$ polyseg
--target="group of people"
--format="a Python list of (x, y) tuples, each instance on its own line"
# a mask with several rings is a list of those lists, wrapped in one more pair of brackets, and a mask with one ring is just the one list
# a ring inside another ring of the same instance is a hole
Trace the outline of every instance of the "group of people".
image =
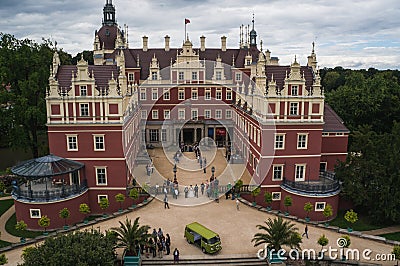
[[(168, 233), (164, 236), (163, 232), (161, 228), (158, 229), (158, 231), (154, 228), (152, 233), (152, 237), (150, 238), (148, 243), (144, 248), (144, 249), (146, 253), (146, 257), (149, 258), (149, 254), (152, 254), (153, 257), (163, 258), (164, 255), (170, 255), (171, 251), (171, 239)], [(173, 252), (174, 260), (174, 262), (179, 262), (179, 251), (176, 247)]]

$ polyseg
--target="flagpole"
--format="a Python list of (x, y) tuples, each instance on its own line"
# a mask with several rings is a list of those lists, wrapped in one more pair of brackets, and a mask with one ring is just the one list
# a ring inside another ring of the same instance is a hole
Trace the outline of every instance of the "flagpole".
[(184, 43), (186, 40), (186, 27), (187, 23), (186, 22), (186, 18), (184, 24), (185, 22), (185, 30), (184, 39)]

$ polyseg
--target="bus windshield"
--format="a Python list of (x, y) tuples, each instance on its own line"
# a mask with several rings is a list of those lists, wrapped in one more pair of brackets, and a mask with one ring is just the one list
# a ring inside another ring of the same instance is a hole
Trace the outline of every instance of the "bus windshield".
[(220, 242), (220, 240), (219, 236), (215, 236), (215, 237), (208, 239), (207, 242), (209, 244), (216, 244), (214, 243)]

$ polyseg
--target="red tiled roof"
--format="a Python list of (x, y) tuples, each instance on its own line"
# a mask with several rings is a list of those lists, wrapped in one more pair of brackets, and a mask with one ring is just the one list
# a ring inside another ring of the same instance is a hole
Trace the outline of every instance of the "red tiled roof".
[[(113, 73), (116, 80), (118, 77), (118, 71), (117, 66), (111, 65), (89, 65), (88, 68), (89, 72), (89, 76), (91, 76), (93, 72), (95, 79), (95, 84), (97, 88), (101, 88), (108, 87), (108, 82), (111, 78)], [(72, 73), (73, 71), (75, 76), (77, 71), (77, 66), (67, 65), (63, 65), (59, 67), (57, 75), (57, 79), (60, 87), (65, 88), (71, 88), (71, 83)]]
[(343, 121), (327, 103), (325, 103), (324, 108), (324, 121), (323, 132), (339, 132), (348, 133), (350, 132), (345, 126)]
[[(99, 39), (100, 43), (100, 47), (106, 49), (113, 50), (115, 47), (115, 41), (117, 37), (118, 27), (116, 26), (111, 26), (103, 25), (98, 32)], [(104, 48), (103, 46), (104, 43)]]
[[(272, 77), (272, 73), (273, 74), (273, 78), (276, 83), (279, 90), (281, 90), (282, 89), (284, 85), (285, 75), (290, 73), (290, 66), (280, 66), (270, 65), (266, 67), (266, 72), (268, 81), (271, 81)], [(308, 90), (312, 87), (313, 81), (313, 75), (312, 68), (307, 66), (301, 66), (300, 72), (302, 75), (304, 71), (304, 76), (306, 80), (305, 84), (306, 86), (307, 91)]]

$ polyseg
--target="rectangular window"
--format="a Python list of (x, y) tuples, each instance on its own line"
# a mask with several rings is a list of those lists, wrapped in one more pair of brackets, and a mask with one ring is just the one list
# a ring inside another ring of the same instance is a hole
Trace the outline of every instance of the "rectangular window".
[(83, 86), (80, 86), (80, 96), (87, 96), (87, 88), (84, 84)]
[(232, 91), (231, 90), (227, 90), (226, 93), (226, 100), (232, 100)]
[(184, 120), (185, 118), (185, 110), (183, 109), (179, 109), (178, 112), (178, 119), (180, 120)]
[(77, 135), (67, 135), (67, 150), (70, 151), (78, 151), (78, 144)]
[(162, 129), (161, 132), (161, 138), (162, 142), (166, 142), (167, 140), (167, 130), (166, 129)]
[(129, 73), (128, 76), (128, 80), (130, 81), (134, 81), (134, 74), (133, 73)]
[(191, 112), (191, 119), (194, 120), (198, 120), (198, 109), (192, 109)]
[(89, 104), (87, 103), (84, 103), (80, 104), (80, 116), (84, 117), (88, 117), (89, 115)]
[(205, 100), (211, 100), (211, 90), (210, 89), (206, 89), (205, 94)]
[(324, 132), (323, 131), (322, 136), (329, 136), (329, 133)]
[(344, 136), (344, 133), (337, 133), (334, 135), (339, 136)]
[(100, 202), (103, 198), (108, 199), (108, 195), (97, 195), (98, 201), (99, 204)]
[(204, 111), (204, 115), (205, 119), (210, 119), (211, 117), (211, 110), (207, 109)]
[(178, 100), (185, 100), (185, 93), (184, 89), (179, 89), (178, 94)]
[(291, 102), (290, 105), (290, 115), (298, 115), (298, 103), (296, 102)]
[(273, 168), (273, 175), (272, 180), (275, 181), (282, 180), (283, 178), (283, 165), (274, 165)]
[(218, 100), (222, 100), (222, 91), (218, 90), (217, 92), (216, 90), (216, 99)]
[(41, 218), (41, 210), (39, 209), (30, 209), (30, 218), (34, 219), (38, 219)]
[(192, 89), (192, 97), (191, 95), (192, 100), (198, 100), (198, 93), (197, 89)]
[(152, 119), (158, 119), (158, 110), (152, 110)]
[(153, 71), (151, 77), (152, 75), (152, 80), (157, 80), (158, 79), (158, 75), (156, 71)]
[(228, 119), (231, 119), (232, 117), (232, 110), (227, 109), (226, 112), (226, 117), (224, 118)]
[(107, 185), (107, 175), (106, 168), (104, 167), (96, 167), (96, 184), (99, 185)]
[(151, 129), (149, 130), (150, 136), (150, 142), (158, 142), (159, 140), (159, 130), (157, 129)]
[(197, 80), (197, 72), (192, 72), (192, 80)]
[(305, 165), (301, 164), (303, 165), (295, 165), (295, 181), (304, 181), (305, 179)]
[(170, 100), (170, 91), (168, 89), (164, 89), (163, 99), (166, 100)]
[(272, 200), (275, 201), (281, 200), (281, 192), (272, 192)]
[(141, 110), (141, 119), (147, 119), (147, 110)]
[(157, 100), (158, 98), (158, 89), (152, 89), (152, 100)]
[(308, 138), (308, 134), (297, 134), (297, 149), (307, 149)]
[(219, 110), (215, 110), (215, 118), (218, 119), (222, 119), (222, 110), (218, 109)]
[(322, 172), (328, 171), (327, 170), (327, 162), (320, 162), (320, 167), (319, 171)]
[(140, 100), (146, 100), (146, 89), (145, 88), (141, 88), (140, 91)]
[(291, 95), (294, 96), (298, 96), (298, 86), (296, 85), (292, 85), (291, 88)]
[(216, 71), (216, 80), (222, 80), (222, 72), (220, 71)]
[(276, 150), (283, 149), (285, 148), (285, 134), (275, 134), (275, 144), (274, 146)]
[(179, 79), (180, 80), (184, 80), (184, 72), (179, 72), (178, 80)]
[(164, 110), (164, 119), (170, 119), (170, 110)]
[(93, 135), (94, 141), (94, 150), (97, 151), (104, 151), (105, 149), (104, 139), (104, 135)]
[(242, 73), (238, 72), (240, 73), (236, 73), (235, 76), (235, 80), (237, 81), (241, 81), (242, 79)]
[(316, 202), (315, 205), (315, 211), (323, 211), (325, 209), (326, 203), (327, 202)]

